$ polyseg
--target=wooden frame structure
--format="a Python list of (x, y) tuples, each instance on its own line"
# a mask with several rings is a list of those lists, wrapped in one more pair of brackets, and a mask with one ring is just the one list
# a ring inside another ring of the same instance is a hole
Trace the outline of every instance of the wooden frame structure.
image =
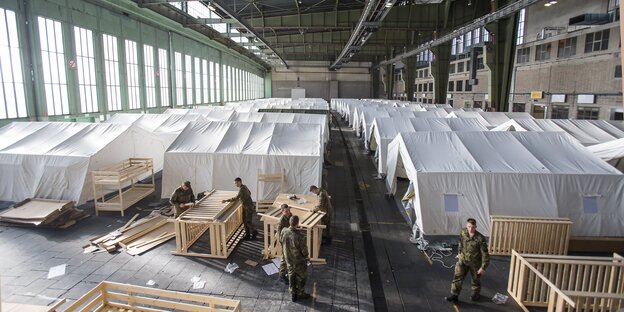
[[(177, 255), (216, 258), (226, 259), (246, 233), (243, 224), (243, 209), (241, 201), (222, 203), (222, 200), (233, 198), (238, 192), (213, 190), (204, 197), (192, 207), (180, 215), (174, 222), (176, 241), (176, 250), (171, 253)], [(207, 230), (210, 238), (208, 251), (204, 253), (192, 252), (189, 250), (202, 236)]]
[(490, 221), (490, 228), (489, 251), (490, 255), (495, 255), (510, 256), (513, 249), (520, 253), (543, 254), (552, 255), (563, 255), (567, 254), (569, 245), (572, 222), (567, 218), (550, 218), (528, 217), (506, 216), (491, 216)]
[(612, 257), (596, 257), (574, 256), (521, 254), (512, 250), (508, 286), (508, 291), (524, 311), (529, 311), (526, 307), (547, 307), (549, 312), (576, 311), (618, 311), (624, 307), (624, 257), (614, 253)]
[[(93, 182), (94, 202), (96, 211), (96, 215), (101, 211), (119, 211), (124, 217), (124, 211), (128, 208), (155, 191), (155, 182), (153, 164), (152, 158), (130, 158), (126, 160), (105, 168), (92, 172)], [(151, 184), (138, 183), (140, 176), (151, 172)], [(104, 197), (112, 191), (118, 194), (108, 199)], [(128, 182), (130, 187), (124, 191), (123, 189)]]
[(285, 169), (283, 169), (278, 173), (271, 173), (263, 174), (258, 171), (257, 175), (256, 194), (256, 213), (264, 213), (268, 211), (273, 205), (275, 199), (261, 199), (260, 194), (260, 183), (280, 183), (279, 193), (285, 192), (285, 175), (286, 177)]
[[(325, 259), (320, 257), (320, 250), (322, 239), (322, 232), (325, 226), (320, 224), (322, 218), (324, 217), (325, 213), (320, 211), (314, 212), (306, 207), (310, 206), (314, 207), (319, 201), (314, 197), (315, 202), (307, 202), (298, 205), (296, 200), (290, 200), (286, 194), (280, 194), (274, 204), (272, 209), (265, 213), (259, 213), (264, 225), (264, 244), (263, 253), (264, 259), (268, 259), (282, 256), (281, 244), (279, 242), (279, 234), (277, 230), (281, 216), (281, 210), (280, 205), (286, 200), (290, 207), (292, 215), (297, 215), (300, 219), (300, 228), (306, 232), (306, 240), (310, 261), (322, 264), (327, 263)], [(296, 195), (299, 197), (304, 195)]]
[(164, 290), (139, 286), (103, 281), (76, 301), (65, 310), (66, 312), (81, 311), (79, 312), (94, 311), (125, 311), (129, 312), (140, 311), (184, 311), (235, 312), (241, 311), (241, 305), (239, 300), (234, 300), (203, 295)]

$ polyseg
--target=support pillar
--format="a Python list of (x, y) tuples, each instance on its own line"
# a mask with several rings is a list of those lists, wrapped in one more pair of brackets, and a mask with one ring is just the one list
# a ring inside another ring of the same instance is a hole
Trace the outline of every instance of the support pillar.
[(386, 78), (386, 85), (385, 83), (386, 89), (386, 99), (393, 99), (394, 83), (394, 64), (390, 64), (386, 66), (386, 75), (385, 80)]
[(431, 64), (431, 73), (434, 78), (434, 92), (433, 90), (434, 103), (442, 104), (446, 102), (448, 88), (451, 45), (450, 41), (434, 47), (432, 49), (434, 60)]
[(416, 74), (416, 57), (411, 57), (405, 60), (405, 69), (406, 73), (405, 82), (405, 88), (407, 96), (407, 101), (414, 101), (414, 89)]
[(484, 52), (485, 63), (489, 69), (490, 76), (488, 80), (488, 91), (490, 106), (498, 111), (505, 112), (509, 110), (509, 102), (508, 102), (513, 73), (516, 45), (516, 40), (518, 13), (512, 16), (487, 25), (486, 28), (492, 35), (493, 40), (492, 44), (487, 46)]

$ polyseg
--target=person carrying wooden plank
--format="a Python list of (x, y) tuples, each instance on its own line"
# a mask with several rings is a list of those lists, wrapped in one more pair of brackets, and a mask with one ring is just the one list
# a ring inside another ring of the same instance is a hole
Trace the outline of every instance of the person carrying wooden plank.
[(488, 249), (485, 237), (476, 230), (477, 227), (475, 219), (469, 217), (465, 228), (460, 231), (460, 235), (457, 258), (458, 260), (455, 266), (454, 277), (451, 286), (451, 295), (444, 298), (448, 301), (454, 303), (458, 302), (458, 297), (461, 291), (463, 282), (467, 274), (470, 273), (472, 280), (472, 290), (471, 301), (478, 301), (480, 298), (480, 292), (481, 288), (480, 277), (484, 274), (489, 262), (489, 256)]
[[(281, 239), (281, 232), (285, 228), (289, 227), (289, 221), (292, 215), (288, 204), (283, 204), (279, 207), (281, 208), (282, 215), (279, 222), (277, 230), (278, 232), (278, 240)], [(288, 279), (287, 270), (287, 265), (282, 255), (282, 259), (280, 263), (279, 272), (279, 277), (285, 284), (289, 283)], [(281, 240), (280, 240), (280, 244), (282, 244)]]
[(280, 233), (280, 240), (282, 243), (282, 252), (285, 262), (286, 260), (289, 282), (289, 289), (292, 301), (294, 302), (300, 299), (306, 299), (311, 298), (309, 294), (305, 293), (305, 287), (307, 276), (307, 265), (309, 258), (305, 235), (296, 229), (299, 224), (299, 216), (293, 215), (289, 220), (289, 227), (284, 228)]
[(176, 218), (185, 211), (193, 206), (195, 202), (195, 197), (191, 185), (190, 181), (185, 181), (181, 186), (174, 191), (170, 199), (170, 203), (174, 206), (174, 218)]
[(323, 244), (331, 244), (332, 239), (331, 232), (331, 221), (332, 207), (330, 197), (327, 192), (327, 191), (314, 185), (310, 186), (310, 191), (318, 196), (319, 201), (319, 205), (316, 206), (313, 212), (321, 211), (325, 213), (325, 216), (321, 220), (323, 225), (327, 226), (324, 232), (323, 230)]
[(221, 201), (224, 203), (227, 202), (232, 202), (240, 200), (243, 207), (243, 223), (245, 228), (246, 234), (244, 239), (248, 240), (251, 239), (255, 239), (258, 233), (253, 224), (253, 202), (251, 196), (251, 192), (246, 185), (242, 184), (242, 179), (238, 176), (234, 181), (234, 185), (239, 188), (237, 196), (232, 198)]

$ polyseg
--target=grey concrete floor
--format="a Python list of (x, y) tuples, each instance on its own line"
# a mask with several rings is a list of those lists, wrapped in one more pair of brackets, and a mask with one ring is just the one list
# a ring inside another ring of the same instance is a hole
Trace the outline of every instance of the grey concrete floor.
[[(124, 252), (113, 253), (83, 254), (82, 248), (92, 237), (103, 234), (123, 225), (136, 212), (146, 215), (161, 202), (159, 188), (154, 194), (127, 211), (124, 219), (115, 213), (101, 213), (98, 217), (93, 214), (92, 202), (79, 207), (90, 212), (92, 216), (65, 230), (24, 228), (0, 226), (0, 272), (3, 302), (48, 304), (59, 298), (76, 299), (103, 280), (144, 285), (149, 280), (155, 280), (157, 288), (210, 295), (241, 300), (243, 311), (455, 311), (455, 307), (442, 300), (448, 293), (452, 272), (436, 262), (429, 264), (422, 252), (409, 242), (410, 230), (397, 204), (397, 199), (386, 197), (384, 181), (372, 179), (375, 169), (370, 156), (364, 154), (358, 138), (342, 124), (343, 134), (336, 127), (332, 131), (332, 141), (327, 159), (333, 164), (325, 170), (325, 186), (332, 197), (334, 210), (333, 225), (334, 244), (322, 247), (322, 255), (328, 260), (326, 265), (311, 266), (306, 290), (314, 295), (310, 300), (295, 303), (291, 302), (287, 287), (277, 280), (277, 275), (267, 276), (260, 266), (269, 262), (261, 260), (262, 234), (254, 241), (244, 241), (236, 249), (230, 259), (220, 260), (175, 256), (170, 253), (176, 247), (172, 240), (140, 256), (130, 256)], [(488, 301), (495, 292), (506, 293), (508, 258), (493, 258), (491, 266), (483, 280), (483, 300), (476, 304), (468, 300), (469, 291), (463, 294), (462, 300), (456, 308), (460, 311), (521, 311), (511, 298), (507, 305), (498, 306)], [(67, 263), (66, 275), (47, 280), (49, 267)], [(198, 275), (207, 282), (203, 289), (193, 289), (191, 279)], [(232, 274), (223, 271), (228, 262), (235, 262), (241, 267)], [(260, 262), (256, 268), (243, 263), (248, 259)], [(453, 256), (443, 259), (448, 266), (453, 264)], [(262, 226), (256, 217), (255, 223), (260, 230)], [(468, 280), (464, 287), (469, 288)]]

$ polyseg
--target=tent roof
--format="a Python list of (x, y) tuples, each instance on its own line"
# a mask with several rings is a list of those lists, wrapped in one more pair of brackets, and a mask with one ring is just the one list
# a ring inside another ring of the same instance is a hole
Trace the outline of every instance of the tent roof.
[(485, 172), (508, 173), (542, 173), (565, 174), (622, 174), (607, 163), (599, 159), (589, 151), (567, 136), (559, 133), (509, 132), (419, 132), (415, 133), (401, 133), (394, 139), (402, 142), (417, 172)]
[(9, 143), (8, 140), (4, 140), (5, 145), (0, 151), (0, 153), (9, 154), (45, 155), (76, 156), (90, 156), (95, 154), (128, 129), (128, 125), (119, 124), (97, 123), (53, 122), (29, 122), (24, 125), (9, 125), (0, 129), (0, 138), (23, 129), (25, 134)]
[(487, 129), (476, 120), (472, 119), (444, 118), (404, 118), (382, 117), (380, 118), (375, 118), (373, 125), (377, 130), (381, 139), (393, 139), (399, 132), (417, 132), (430, 131), (434, 132), (441, 131), (487, 131)]
[(186, 126), (189, 122), (204, 119), (202, 115), (194, 114), (132, 114), (121, 113), (113, 115), (106, 123), (131, 125), (151, 133), (180, 133)]
[(211, 121), (199, 121), (190, 123), (170, 146), (166, 152), (171, 153), (201, 153), (224, 154), (267, 155), (306, 156), (321, 156), (322, 146), (321, 129), (320, 125), (310, 124), (278, 123), (225, 122)]

